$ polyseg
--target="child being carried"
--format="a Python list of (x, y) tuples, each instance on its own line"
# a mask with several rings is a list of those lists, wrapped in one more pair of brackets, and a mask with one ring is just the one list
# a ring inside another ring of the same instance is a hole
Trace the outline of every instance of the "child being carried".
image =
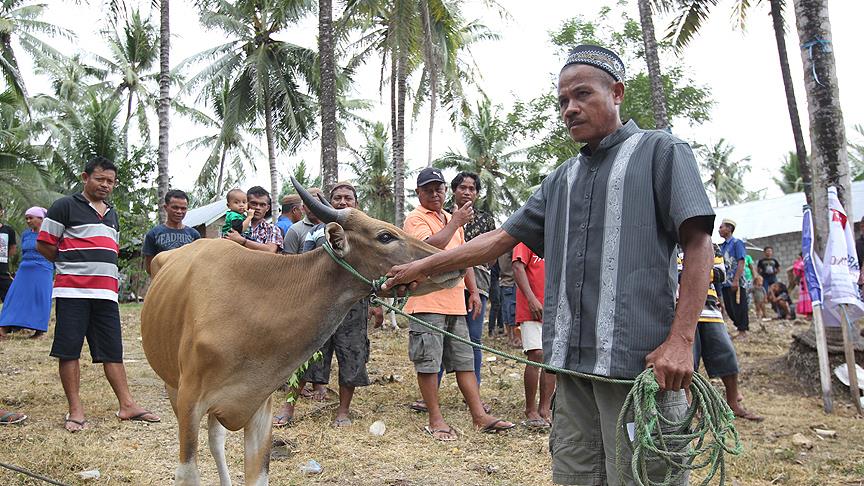
[(254, 210), (248, 210), (246, 193), (240, 189), (235, 188), (229, 191), (226, 196), (228, 209), (225, 215), (225, 222), (221, 229), (221, 236), (225, 237), (232, 229), (247, 238), (251, 235), (250, 228), (253, 217), (255, 213)]

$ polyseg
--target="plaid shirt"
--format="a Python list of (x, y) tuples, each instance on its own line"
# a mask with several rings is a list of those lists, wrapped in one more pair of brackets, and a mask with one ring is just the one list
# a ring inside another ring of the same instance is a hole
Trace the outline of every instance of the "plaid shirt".
[(283, 237), (280, 230), (271, 223), (263, 219), (255, 226), (250, 226), (249, 230), (250, 234), (249, 239), (258, 243), (264, 244), (268, 244), (272, 243), (278, 246), (277, 252), (281, 252), (283, 247)]

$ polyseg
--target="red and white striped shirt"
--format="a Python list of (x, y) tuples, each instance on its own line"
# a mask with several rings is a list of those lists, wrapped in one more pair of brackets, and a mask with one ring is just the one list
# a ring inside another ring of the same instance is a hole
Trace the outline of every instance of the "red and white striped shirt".
[(116, 210), (109, 205), (105, 214), (101, 215), (81, 193), (56, 200), (47, 213), (38, 236), (38, 241), (58, 247), (55, 263), (56, 273), (54, 283), (53, 298), (74, 298), (103, 299), (117, 301), (119, 285), (119, 274), (117, 264), (119, 249), (119, 222)]

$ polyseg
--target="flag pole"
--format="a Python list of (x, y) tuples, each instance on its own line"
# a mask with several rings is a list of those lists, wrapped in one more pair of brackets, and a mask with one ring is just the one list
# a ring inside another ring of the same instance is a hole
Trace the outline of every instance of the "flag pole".
[(863, 417), (860, 395), (860, 391), (857, 376), (857, 370), (851, 331), (850, 333), (851, 324), (848, 318), (846, 304), (840, 304), (842, 324), (841, 324), (845, 358), (849, 377), (850, 392), (858, 415)]
[(822, 307), (820, 303), (813, 303), (813, 316), (814, 330), (819, 368), (819, 372), (822, 392), (823, 406), (825, 413), (829, 414), (833, 414), (832, 386), (826, 338), (822, 316)]

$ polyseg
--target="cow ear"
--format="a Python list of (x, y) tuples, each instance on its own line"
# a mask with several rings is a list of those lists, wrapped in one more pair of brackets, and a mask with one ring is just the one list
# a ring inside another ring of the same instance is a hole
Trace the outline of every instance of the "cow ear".
[(326, 225), (325, 230), (325, 237), (337, 256), (343, 259), (349, 250), (348, 238), (346, 232), (338, 223), (332, 222)]

